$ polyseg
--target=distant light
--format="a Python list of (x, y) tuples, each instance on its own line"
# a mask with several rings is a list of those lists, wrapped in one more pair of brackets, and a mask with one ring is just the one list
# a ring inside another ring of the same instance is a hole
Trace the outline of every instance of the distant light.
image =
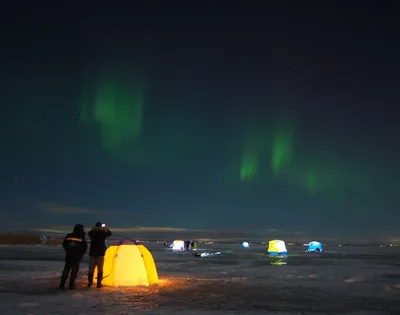
[(107, 225), (103, 224), (102, 223), (102, 227), (105, 227)]

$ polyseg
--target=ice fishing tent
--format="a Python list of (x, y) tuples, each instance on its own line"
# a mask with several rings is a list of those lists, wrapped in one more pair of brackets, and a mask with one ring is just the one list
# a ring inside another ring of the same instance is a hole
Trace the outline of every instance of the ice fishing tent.
[(308, 246), (308, 250), (306, 251), (311, 252), (322, 252), (323, 250), (322, 244), (321, 243), (316, 241), (311, 241), (313, 242), (310, 242)]
[(249, 248), (249, 243), (247, 242), (243, 242), (241, 245), (242, 248)]
[(190, 241), (189, 246), (189, 250), (197, 250), (197, 245), (195, 241)]
[(174, 240), (172, 244), (171, 245), (172, 250), (179, 251), (184, 251), (185, 249), (185, 242), (182, 240)]
[[(152, 255), (147, 248), (142, 245), (138, 245), (130, 240), (125, 240), (118, 244), (110, 246), (107, 250), (104, 258), (103, 279), (102, 283), (107, 286), (132, 286), (141, 285), (148, 286), (151, 284), (158, 282), (158, 276), (156, 266)], [(97, 278), (97, 270), (95, 270), (95, 281)]]
[(271, 240), (269, 242), (267, 254), (274, 255), (287, 255), (288, 253), (286, 247), (285, 242), (281, 240)]

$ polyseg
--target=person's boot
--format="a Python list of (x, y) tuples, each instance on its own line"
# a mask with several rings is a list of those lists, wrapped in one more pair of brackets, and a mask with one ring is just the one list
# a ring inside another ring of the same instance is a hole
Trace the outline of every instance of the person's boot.
[(88, 288), (90, 288), (93, 284), (93, 282), (94, 272), (90, 272), (89, 270), (88, 277)]
[(59, 287), (59, 289), (63, 289), (65, 288), (65, 284), (67, 280), (69, 272), (69, 270), (64, 269), (61, 276)]
[(102, 282), (103, 277), (103, 273), (98, 273), (97, 278), (97, 288), (99, 288), (103, 287)]
[(70, 290), (74, 290), (75, 288), (75, 279), (71, 278), (69, 282), (69, 284), (68, 289)]
[(78, 270), (77, 269), (73, 269), (71, 272), (69, 283), (69, 285), (68, 289), (71, 290), (75, 289), (75, 281), (77, 277)]

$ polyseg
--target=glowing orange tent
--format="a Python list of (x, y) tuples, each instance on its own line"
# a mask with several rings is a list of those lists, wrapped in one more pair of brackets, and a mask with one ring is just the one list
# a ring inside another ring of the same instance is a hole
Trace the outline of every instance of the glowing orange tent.
[[(133, 286), (142, 285), (147, 286), (158, 282), (158, 276), (156, 266), (152, 255), (147, 248), (142, 245), (136, 245), (133, 241), (125, 240), (119, 244), (110, 246), (107, 250), (104, 258), (103, 279), (102, 284), (106, 286)], [(95, 282), (97, 278), (97, 268), (95, 271)]]

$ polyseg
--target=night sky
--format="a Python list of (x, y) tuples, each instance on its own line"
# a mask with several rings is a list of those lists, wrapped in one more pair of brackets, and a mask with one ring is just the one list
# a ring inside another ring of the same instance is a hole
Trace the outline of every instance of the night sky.
[(83, 8), (56, 2), (52, 8), (37, 6), (36, 2), (2, 11), (1, 85), (1, 122), (0, 207), (7, 227), (69, 225), (80, 222), (91, 225), (100, 219), (113, 227), (152, 226), (196, 229), (268, 231), (273, 229), (325, 236), (384, 237), (398, 235), (400, 197), (398, 193), (400, 128), (398, 124), (400, 52), (398, 11), (391, 6), (367, 7), (368, 4), (338, 7), (335, 3), (318, 2), (322, 7), (306, 7), (303, 2), (265, 2), (254, 8), (213, 6), (193, 7), (158, 7)]

